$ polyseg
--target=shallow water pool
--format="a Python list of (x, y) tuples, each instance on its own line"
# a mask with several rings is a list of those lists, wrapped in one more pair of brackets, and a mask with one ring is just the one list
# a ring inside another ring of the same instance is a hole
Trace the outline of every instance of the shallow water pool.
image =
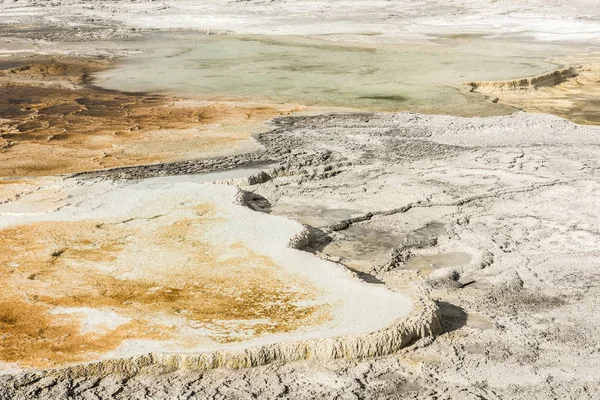
[(114, 68), (97, 74), (95, 83), (105, 88), (132, 91), (141, 91), (210, 99), (251, 100), (280, 103), (297, 103), (306, 105), (348, 107), (372, 110), (405, 110), (466, 115), (482, 115), (501, 114), (514, 111), (511, 107), (485, 102), (483, 96), (467, 93), (463, 84), (468, 81), (508, 79), (538, 74), (557, 67), (546, 59), (550, 56), (560, 56), (576, 50), (559, 44), (543, 44), (471, 37), (446, 38), (430, 45), (401, 45), (345, 44), (316, 39), (293, 37), (249, 37), (170, 33), (150, 35), (134, 42), (142, 53), (120, 60)]

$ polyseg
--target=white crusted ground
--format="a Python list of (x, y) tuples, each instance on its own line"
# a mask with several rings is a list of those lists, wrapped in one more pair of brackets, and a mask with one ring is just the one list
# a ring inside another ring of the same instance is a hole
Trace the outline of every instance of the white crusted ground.
[[(59, 37), (64, 29), (83, 28), (83, 32), (70, 32), (69, 36), (84, 39), (92, 37), (107, 37), (117, 34), (131, 34), (128, 29), (183, 29), (221, 31), (249, 34), (328, 35), (334, 39), (388, 42), (426, 40), (436, 35), (461, 34), (475, 34), (511, 36), (528, 36), (545, 41), (592, 41), (600, 38), (598, 19), (600, 5), (594, 0), (568, 1), (564, 0), (515, 2), (510, 0), (488, 1), (480, 0), (422, 1), (397, 0), (393, 1), (382, 0), (360, 1), (337, 0), (269, 1), (243, 1), (209, 0), (200, 2), (187, 0), (167, 1), (88, 1), (74, 0), (55, 2), (35, 0), (3, 0), (0, 4), (3, 25), (14, 26), (16, 30), (32, 26), (53, 26), (57, 29), (49, 34)], [(87, 33), (87, 28), (103, 28), (93, 36)]]
[[(134, 362), (79, 370), (79, 377), (36, 373), (0, 377), (0, 399), (59, 398), (168, 398), (251, 399), (255, 398), (434, 399), (600, 399), (600, 321), (596, 312), (600, 291), (599, 262), (600, 132), (598, 128), (577, 126), (556, 117), (520, 113), (513, 116), (469, 119), (411, 114), (391, 115), (333, 116), (283, 123), (275, 133), (282, 148), (295, 139), (289, 158), (278, 169), (269, 171), (273, 180), (246, 188), (256, 193), (251, 203), (255, 209), (288, 216), (319, 227), (320, 239), (309, 248), (322, 258), (337, 261), (356, 269), (363, 279), (403, 291), (417, 283), (430, 290), (441, 312), (444, 333), (434, 341), (428, 338), (392, 355), (365, 360), (305, 361), (234, 370), (190, 371), (200, 360), (146, 358)], [(599, 36), (598, 1), (422, 1), (368, 1), (196, 2), (184, 1), (96, 2), (73, 1), (57, 3), (22, 1), (1, 3), (2, 28), (7, 38), (70, 39), (82, 40), (132, 35), (135, 29), (192, 29), (246, 33), (324, 35), (333, 40), (397, 42), (427, 40), (437, 35), (470, 34), (529, 37), (542, 41), (560, 40), (595, 44)], [(27, 191), (34, 199), (47, 205), (52, 191)], [(99, 54), (112, 53), (100, 44), (94, 51)]]

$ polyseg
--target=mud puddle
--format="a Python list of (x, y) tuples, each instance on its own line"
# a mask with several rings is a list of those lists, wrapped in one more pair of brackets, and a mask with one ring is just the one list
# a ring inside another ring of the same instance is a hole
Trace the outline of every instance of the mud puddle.
[(267, 204), (260, 210), (275, 215), (281, 215), (295, 220), (301, 223), (317, 228), (326, 227), (342, 220), (362, 215), (360, 211), (345, 209), (339, 209), (319, 207), (312, 207), (297, 205), (283, 203)]
[(375, 266), (383, 264), (388, 260), (393, 249), (402, 243), (402, 237), (388, 232), (374, 230), (358, 226), (352, 226), (345, 230), (336, 233), (336, 240), (325, 246), (322, 250), (322, 252), (332, 257), (339, 258), (342, 263), (348, 267), (357, 271), (368, 272)]

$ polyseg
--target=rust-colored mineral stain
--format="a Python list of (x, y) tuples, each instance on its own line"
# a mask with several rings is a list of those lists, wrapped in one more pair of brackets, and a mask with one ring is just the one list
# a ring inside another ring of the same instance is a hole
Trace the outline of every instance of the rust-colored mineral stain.
[(264, 120), (280, 114), (281, 110), (263, 106), (240, 106), (215, 103), (185, 102), (171, 97), (108, 91), (85, 84), (90, 73), (109, 67), (107, 62), (68, 58), (23, 60), (22, 65), (0, 71), (0, 170), (0, 177), (37, 176), (68, 173), (114, 167), (145, 164), (209, 156), (230, 151), (240, 151), (243, 142), (258, 130)]
[[(240, 243), (230, 246), (229, 256), (223, 257), (224, 250), (202, 240), (200, 235), (212, 224), (220, 222), (211, 204), (191, 208), (191, 217), (173, 221), (160, 216), (148, 220), (102, 221), (93, 220), (40, 222), (6, 228), (0, 231), (0, 282), (4, 289), (0, 294), (0, 360), (33, 367), (45, 367), (72, 362), (91, 360), (108, 351), (116, 349), (127, 339), (175, 340), (184, 347), (194, 343), (193, 337), (180, 337), (171, 324), (174, 320), (186, 321), (185, 326), (210, 329), (212, 341), (227, 342), (269, 333), (286, 332), (327, 319), (327, 311), (315, 306), (300, 306), (298, 302), (314, 299), (318, 293), (311, 284), (287, 273), (270, 258), (257, 254)], [(80, 315), (50, 313), (55, 307), (90, 308), (114, 312), (130, 321), (114, 329), (82, 333)]]
[(62, 364), (89, 360), (92, 356), (101, 354), (114, 349), (124, 340), (132, 337), (157, 340), (168, 338), (169, 332), (164, 326), (161, 330), (154, 329), (142, 321), (134, 321), (128, 322), (106, 333), (81, 333), (80, 328), (80, 322), (75, 316), (67, 315), (52, 315), (48, 313), (49, 307), (39, 302), (30, 302), (13, 298), (3, 298), (0, 302), (0, 360), (38, 368), (49, 367)]

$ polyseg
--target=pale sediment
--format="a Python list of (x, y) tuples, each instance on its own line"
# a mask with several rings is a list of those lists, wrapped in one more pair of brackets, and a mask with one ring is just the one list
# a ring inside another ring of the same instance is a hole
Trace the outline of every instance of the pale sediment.
[(2, 205), (0, 229), (8, 239), (2, 245), (0, 280), (8, 287), (0, 296), (0, 330), (5, 336), (0, 358), (6, 373), (15, 369), (32, 370), (56, 369), (84, 375), (134, 372), (150, 365), (201, 370), (223, 367), (236, 368), (305, 359), (328, 360), (344, 357), (359, 358), (388, 354), (422, 336), (436, 335), (441, 331), (436, 307), (421, 291), (401, 293), (364, 282), (345, 268), (296, 249), (310, 241), (306, 228), (293, 221), (252, 211), (244, 206), (244, 194), (231, 186), (203, 184), (200, 177), (173, 177), (131, 182), (62, 182), (52, 186), (61, 196), (48, 206), (27, 195)]

